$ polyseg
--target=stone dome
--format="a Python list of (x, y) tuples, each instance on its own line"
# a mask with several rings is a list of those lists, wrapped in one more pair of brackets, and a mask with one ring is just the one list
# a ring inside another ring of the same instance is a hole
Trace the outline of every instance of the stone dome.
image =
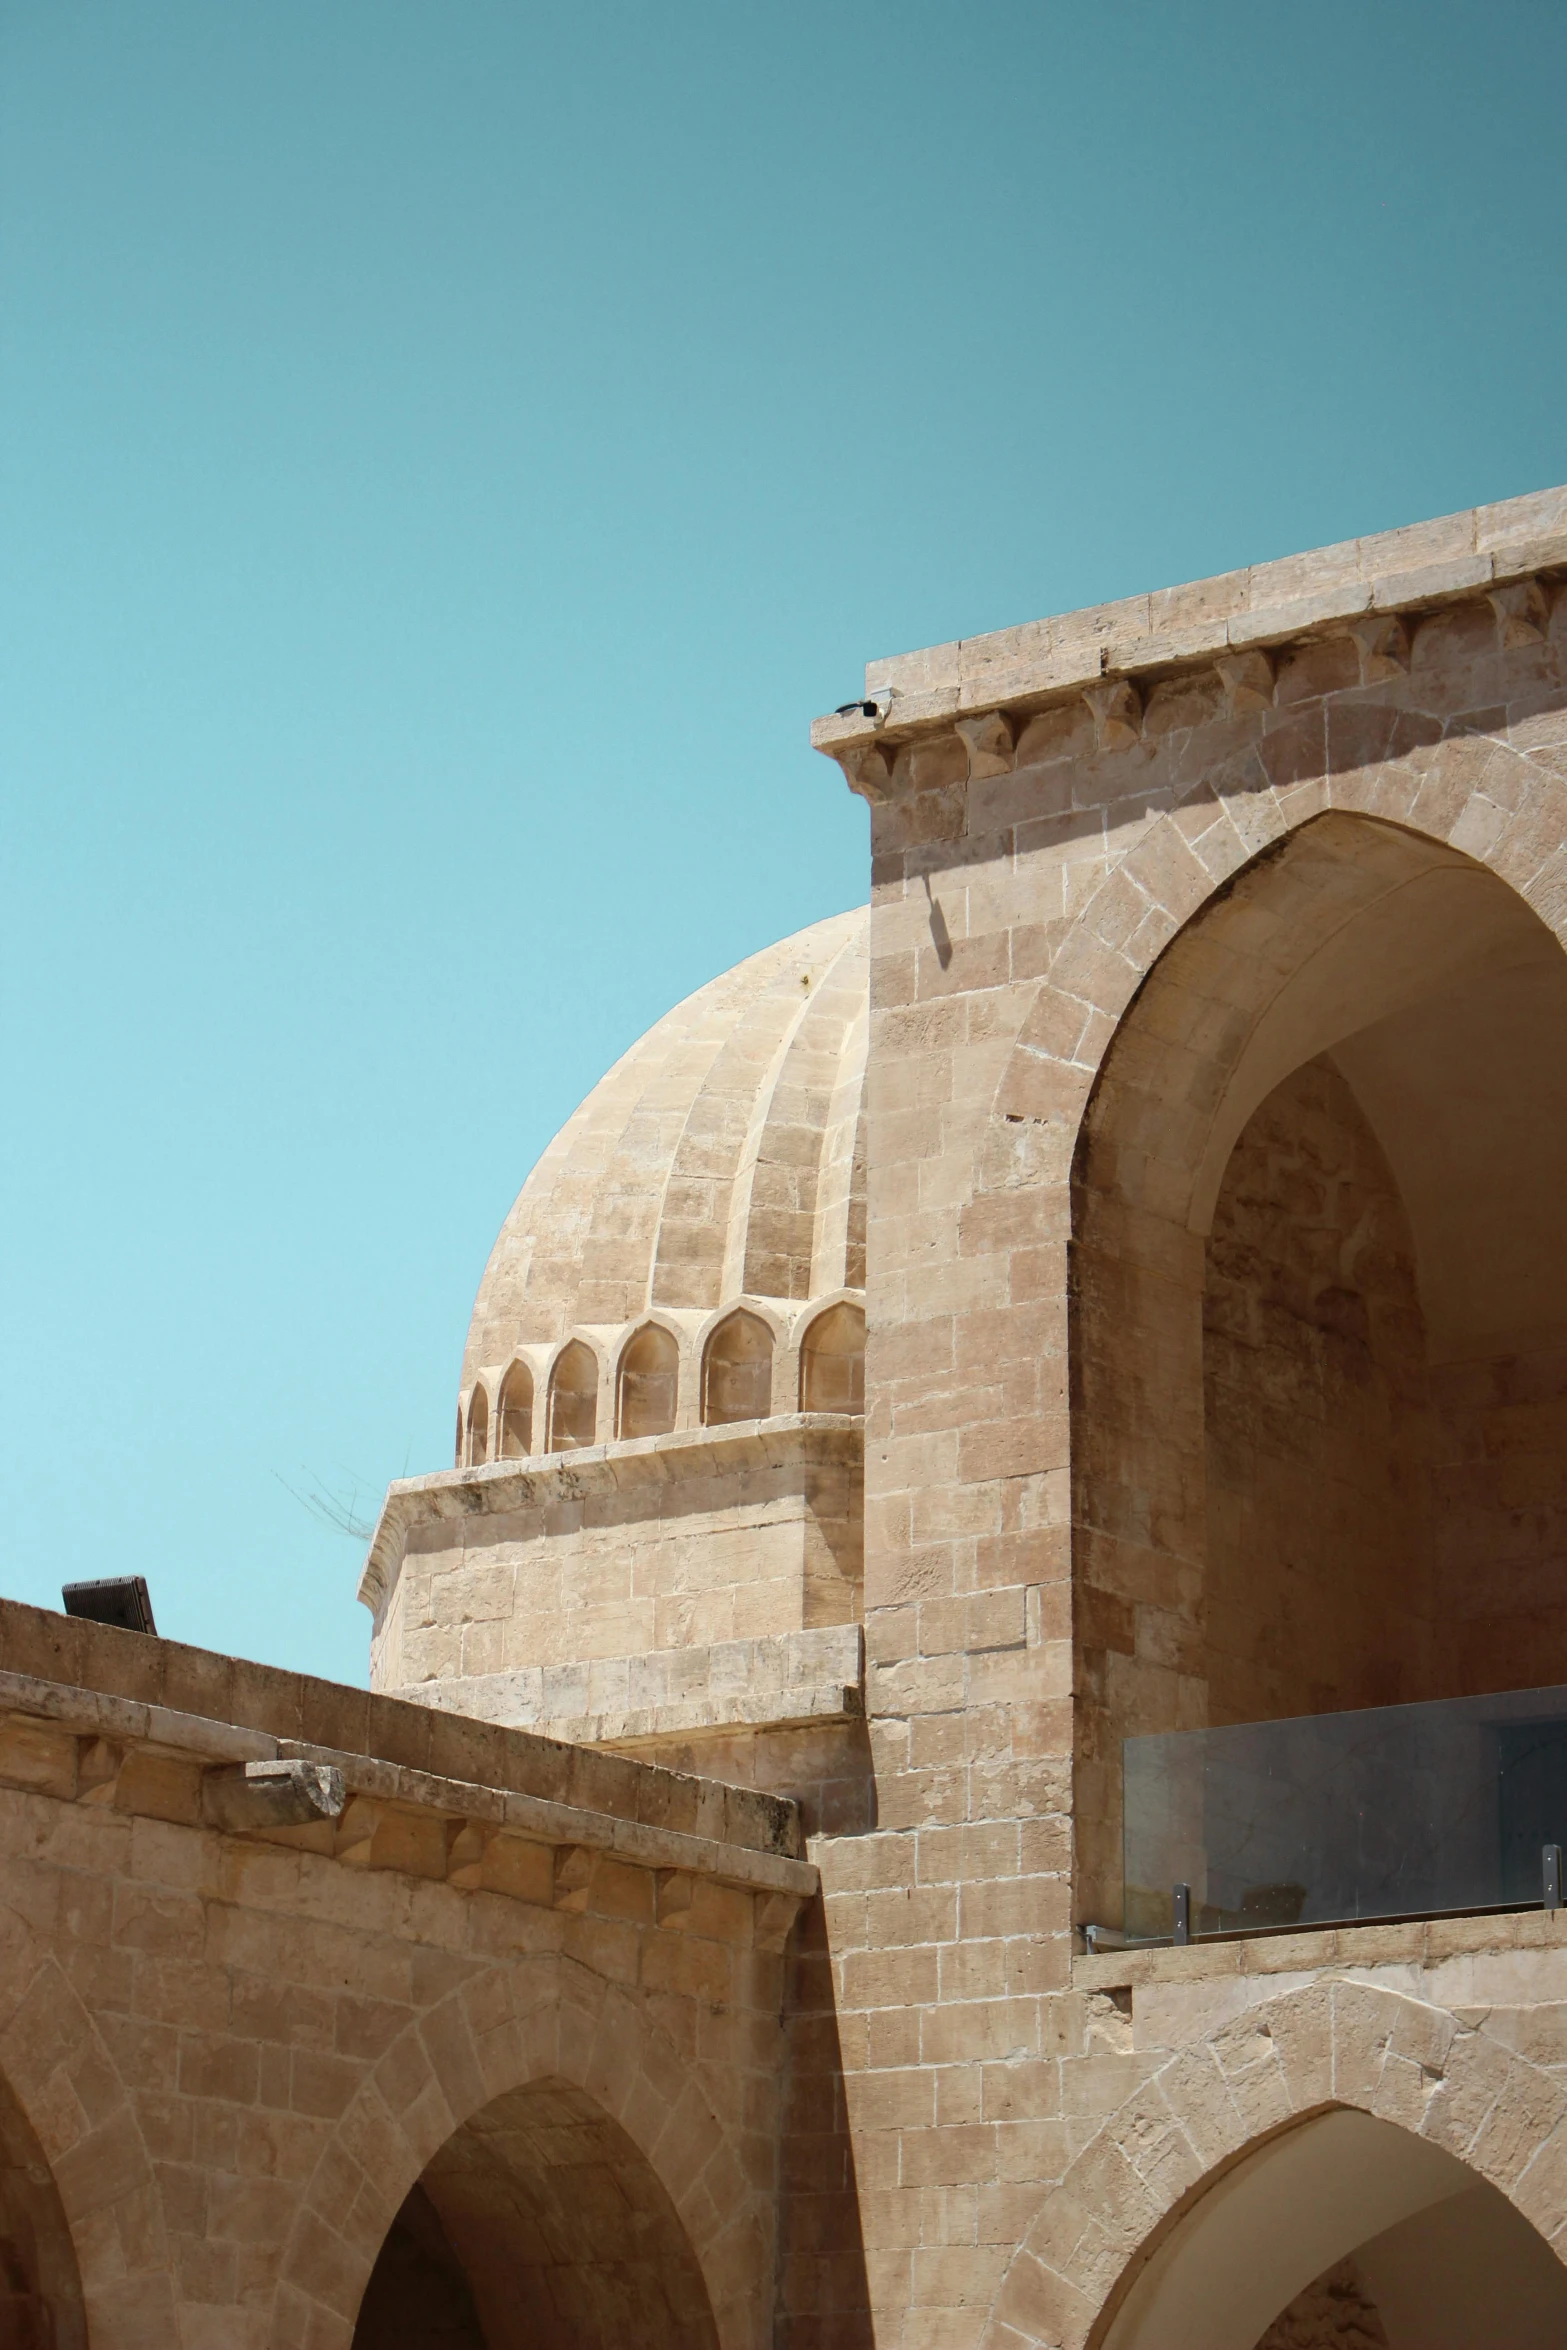
[(742, 1297), (793, 1302), (863, 1289), (865, 1233), (864, 1087), (868, 1014), (868, 911), (857, 909), (817, 923), (744, 961), (679, 1004), (642, 1037), (601, 1080), (539, 1159), (506, 1219), (480, 1284), (464, 1357), (463, 1388), (524, 1349), (553, 1347), (575, 1330), (620, 1330), (654, 1310), (703, 1315)]

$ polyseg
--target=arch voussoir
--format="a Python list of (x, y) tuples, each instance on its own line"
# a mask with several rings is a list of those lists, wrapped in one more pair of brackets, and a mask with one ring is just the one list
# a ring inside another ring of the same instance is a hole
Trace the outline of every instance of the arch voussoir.
[[(1335, 766), (1323, 732), (1265, 737), (1263, 747), (1205, 778), (1153, 821), (1087, 900), (1057, 946), (1005, 1066), (995, 1101), (998, 1114), (1029, 1118), (1065, 1114), (1067, 1104), (1054, 1071), (1085, 1069), (1090, 1086), (1098, 1064), (1091, 1042), (1094, 1024), (1064, 1016), (1067, 1006), (1085, 1006), (1104, 1023), (1118, 1021), (1150, 967), (1184, 925), (1259, 855), (1329, 809), (1389, 823), (1467, 855), (1512, 887), (1567, 940), (1567, 783), (1553, 767), (1487, 735), (1461, 734), (1429, 740), (1429, 729), (1403, 725), (1395, 712), (1385, 757), (1357, 756)], [(1141, 923), (1131, 919), (1137, 898), (1148, 910)]]
[(6, 1951), (3, 1979), (22, 1986), (0, 2031), (0, 2072), (48, 2164), (74, 2254), (92, 2341), (106, 2350), (175, 2333), (174, 2301), (163, 2200), (136, 2112), (110, 2051), (72, 1983), (54, 1957), (40, 1957), (34, 1931), (16, 1911), (6, 1910), (0, 1920)]
[(472, 1976), (403, 2029), (372, 2070), (324, 2145), (284, 2249), (271, 2315), (270, 2350), (348, 2350), (360, 2299), (392, 2219), (435, 2155), (462, 2126), (501, 2096), (549, 2080), (580, 2089), (623, 2129), (667, 2192), (701, 2272), (724, 2350), (752, 2350), (762, 2320), (756, 2287), (768, 2264), (755, 2254), (757, 2188), (737, 2148), (679, 2055), (633, 2001), (586, 1970), (553, 1955), (494, 1969), (496, 1980)]
[(1509, 2192), (1511, 2201), (1567, 2263), (1567, 2123), (1559, 2124), (1536, 2150)]
[(1339, 1978), (1284, 1993), (1237, 2017), (1204, 2045), (1173, 2053), (1109, 2118), (1044, 2201), (997, 2290), (982, 2339), (982, 2350), (1084, 2350), (1143, 2262), (1204, 2192), (1243, 2156), (1312, 2114), (1339, 2106), (1392, 2122), (1460, 2157), (1508, 2198), (1567, 2257), (1567, 2095), (1549, 2073), (1446, 2011), (1381, 1986)]

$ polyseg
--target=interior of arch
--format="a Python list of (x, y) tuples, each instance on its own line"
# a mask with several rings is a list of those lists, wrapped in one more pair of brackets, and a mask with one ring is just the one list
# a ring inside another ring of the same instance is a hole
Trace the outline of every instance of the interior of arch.
[(401, 2350), (414, 2341), (431, 2350), (624, 2350), (717, 2350), (718, 2335), (700, 2269), (668, 2192), (628, 2134), (581, 2089), (549, 2080), (504, 2095), (459, 2129), (433, 2159), (397, 2214), (365, 2291), (354, 2337), (354, 2350)]
[(1567, 2273), (1548, 2244), (1501, 2193), (1448, 2152), (1385, 2121), (1341, 2108), (1313, 2118), (1271, 2140), (1213, 2184), (1138, 2273), (1110, 2322), (1094, 2336), (1095, 2350), (1495, 2350), (1549, 2350), (1567, 2337)]
[(4, 2081), (0, 2079), (0, 2342), (17, 2350), (87, 2350), (88, 2339), (79, 2272), (66, 2218), (37, 2137)]
[(1128, 1734), (1567, 1683), (1567, 954), (1517, 892), (1451, 849), (1365, 818), (1331, 814), (1256, 863), (1170, 945), (1112, 1043), (1085, 1131), (1074, 1196), (1077, 1573), (1093, 1594), (1080, 1784), (1084, 1915), (1111, 1916), (1118, 1901), (1118, 1742)]

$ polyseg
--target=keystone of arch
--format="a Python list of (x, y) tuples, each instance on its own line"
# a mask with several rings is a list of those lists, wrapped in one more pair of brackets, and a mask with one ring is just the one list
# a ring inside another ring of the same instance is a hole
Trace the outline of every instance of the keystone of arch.
[(1567, 2093), (1543, 2070), (1436, 2006), (1367, 1984), (1340, 1980), (1316, 1984), (1255, 2006), (1210, 2040), (1175, 2053), (1112, 2114), (1046, 2199), (1002, 2279), (981, 2342), (982, 2350), (1089, 2350), (1147, 2257), (1225, 2171), (1290, 2125), (1335, 2107), (1351, 2108), (1407, 2129), (1456, 2157), (1507, 2196), (1561, 2258), (1567, 2258)]
[(772, 2236), (740, 2148), (713, 2112), (692, 2071), (634, 1998), (569, 1960), (541, 1955), (479, 1970), (398, 2034), (347, 2107), (303, 2192), (281, 2261), (270, 2340), (274, 2350), (350, 2350), (360, 2299), (397, 2210), (437, 2152), (463, 2124), (510, 2091), (553, 2078), (585, 2091), (625, 2131), (670, 2196), (707, 2289), (722, 2350), (760, 2350), (766, 2336)]

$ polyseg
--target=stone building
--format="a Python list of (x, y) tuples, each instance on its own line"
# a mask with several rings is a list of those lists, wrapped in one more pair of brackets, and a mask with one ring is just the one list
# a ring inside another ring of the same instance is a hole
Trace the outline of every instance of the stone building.
[(598, 1086), (526, 1182), (482, 1281), (461, 1376), (454, 1467), (391, 1488), (364, 1569), (373, 1690), (353, 1691), (9, 1604), (0, 1620), (0, 2342), (65, 2350), (505, 2350), (709, 2344), (728, 2350), (1546, 2349), (1567, 2331), (1567, 956), (1567, 490), (890, 661), (814, 737), (871, 806), (871, 902), (752, 958), (663, 1019)]

